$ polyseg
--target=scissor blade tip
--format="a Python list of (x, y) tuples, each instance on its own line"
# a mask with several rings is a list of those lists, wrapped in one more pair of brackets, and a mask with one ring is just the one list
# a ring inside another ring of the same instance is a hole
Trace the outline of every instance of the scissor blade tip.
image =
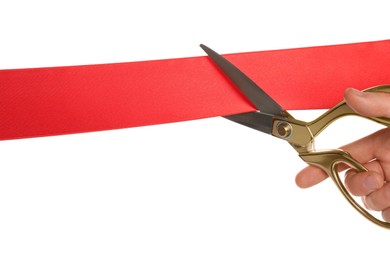
[(204, 50), (209, 48), (205, 45), (203, 44), (202, 44), (198, 45)]
[(200, 47), (209, 55), (213, 55), (211, 54), (216, 53), (214, 51), (205, 45), (203, 44), (200, 45)]

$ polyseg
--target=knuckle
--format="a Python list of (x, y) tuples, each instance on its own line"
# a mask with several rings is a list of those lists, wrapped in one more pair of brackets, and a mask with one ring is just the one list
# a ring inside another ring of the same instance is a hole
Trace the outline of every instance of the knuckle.
[(366, 196), (365, 201), (367, 208), (376, 211), (381, 211), (389, 207), (390, 207), (390, 183), (386, 183), (388, 184), (376, 192), (371, 193), (370, 195)]

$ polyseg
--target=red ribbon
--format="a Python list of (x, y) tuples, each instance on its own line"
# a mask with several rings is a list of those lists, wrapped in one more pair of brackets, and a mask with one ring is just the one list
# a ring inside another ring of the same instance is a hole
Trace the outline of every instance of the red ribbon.
[[(240, 94), (236, 88), (207, 57), (194, 57), (189, 58), (110, 64), (29, 69), (4, 70), (0, 71), (0, 140), (76, 133), (124, 128), (189, 120), (253, 111), (254, 107)], [(223, 55), (250, 77), (286, 109), (306, 109), (329, 108), (343, 99), (342, 92), (349, 87), (363, 89), (377, 85), (390, 83), (390, 40), (382, 41), (315, 47)]]

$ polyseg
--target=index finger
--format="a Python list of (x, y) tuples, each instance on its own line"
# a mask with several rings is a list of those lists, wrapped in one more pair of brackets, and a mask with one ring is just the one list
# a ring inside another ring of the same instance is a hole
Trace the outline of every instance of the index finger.
[(321, 182), (327, 178), (328, 178), (328, 174), (320, 168), (312, 166), (308, 166), (300, 171), (296, 176), (295, 181), (298, 187), (303, 188), (308, 188), (313, 186)]

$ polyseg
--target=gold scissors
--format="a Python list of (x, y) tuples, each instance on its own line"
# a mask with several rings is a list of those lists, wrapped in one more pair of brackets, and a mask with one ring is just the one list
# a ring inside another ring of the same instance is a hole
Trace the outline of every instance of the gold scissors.
[[(345, 102), (341, 102), (316, 119), (310, 122), (306, 122), (295, 119), (265, 92), (248, 77), (230, 62), (220, 55), (206, 46), (202, 44), (200, 46), (259, 111), (225, 116), (225, 118), (240, 124), (285, 140), (297, 151), (299, 155), (307, 164), (319, 167), (327, 173), (350, 204), (360, 213), (369, 220), (382, 227), (390, 229), (390, 223), (378, 219), (371, 214), (354, 199), (348, 191), (340, 177), (337, 168), (338, 164), (344, 164), (357, 171), (362, 172), (367, 170), (361, 163), (353, 158), (348, 152), (338, 149), (318, 151), (314, 149), (314, 140), (319, 134), (335, 120), (345, 116), (354, 115), (358, 115)], [(390, 93), (390, 85), (383, 85), (364, 90), (367, 92), (383, 92)], [(366, 117), (369, 119), (389, 127), (390, 125), (390, 119), (381, 117)]]

